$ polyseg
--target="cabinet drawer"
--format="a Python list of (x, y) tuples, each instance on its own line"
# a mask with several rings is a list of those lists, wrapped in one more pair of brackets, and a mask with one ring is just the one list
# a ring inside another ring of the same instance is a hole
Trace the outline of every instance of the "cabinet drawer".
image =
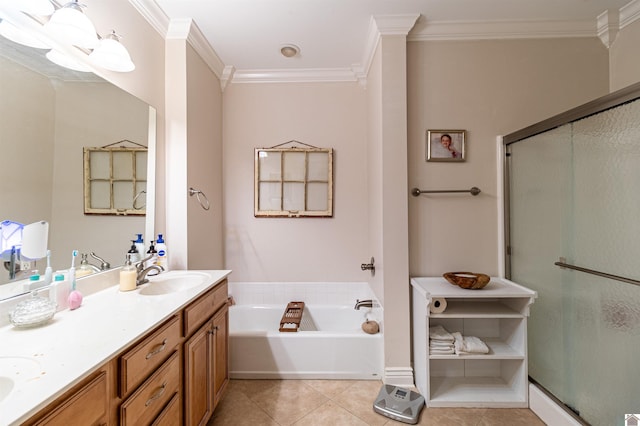
[(175, 426), (181, 424), (182, 415), (179, 394), (175, 393), (171, 400), (158, 416), (151, 426)]
[(208, 292), (184, 309), (184, 315), (185, 329), (184, 327), (185, 336), (189, 336), (207, 320), (222, 306), (227, 302), (228, 294), (228, 285), (226, 279)]
[(179, 392), (180, 380), (180, 360), (178, 351), (174, 351), (172, 356), (121, 405), (121, 425), (136, 425), (149, 424), (153, 421), (172, 398)]
[(53, 426), (55, 425), (66, 426), (74, 424), (91, 425), (106, 424), (109, 401), (107, 391), (107, 373), (103, 371), (97, 376), (79, 390), (72, 396), (60, 404), (56, 409), (43, 419), (36, 423), (37, 426)]
[(124, 398), (127, 394), (137, 386), (171, 354), (173, 350), (181, 341), (180, 328), (180, 315), (175, 315), (168, 321), (163, 326), (123, 355), (119, 358), (120, 374), (120, 397)]

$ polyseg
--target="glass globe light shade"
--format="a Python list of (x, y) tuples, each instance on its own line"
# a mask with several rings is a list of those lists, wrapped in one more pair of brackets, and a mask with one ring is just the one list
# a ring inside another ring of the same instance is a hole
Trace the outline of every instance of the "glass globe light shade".
[(19, 2), (15, 2), (20, 10), (26, 13), (34, 15), (43, 16), (48, 16), (53, 14), (55, 10), (54, 5), (48, 0), (20, 0)]
[(56, 64), (65, 68), (77, 71), (84, 72), (93, 72), (89, 67), (73, 58), (72, 58), (57, 50), (52, 49), (45, 55), (47, 59)]
[(96, 29), (88, 17), (82, 12), (81, 7), (78, 3), (72, 2), (55, 11), (49, 20), (43, 27), (56, 37), (78, 47), (91, 49), (97, 46), (99, 41), (97, 37)]
[(89, 57), (93, 64), (111, 71), (122, 72), (129, 72), (134, 70), (135, 66), (126, 48), (120, 43), (117, 35), (113, 32), (100, 40), (100, 43), (97, 48), (93, 50)]
[(7, 20), (3, 19), (0, 23), (0, 35), (16, 43), (34, 48), (43, 49), (49, 49), (52, 47), (42, 40), (36, 35), (34, 35), (19, 28)]

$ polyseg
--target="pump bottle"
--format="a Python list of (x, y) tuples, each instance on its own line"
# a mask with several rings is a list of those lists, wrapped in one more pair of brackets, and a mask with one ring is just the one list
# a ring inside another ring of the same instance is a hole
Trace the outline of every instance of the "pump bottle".
[(130, 254), (127, 254), (127, 257), (125, 263), (120, 272), (119, 281), (119, 287), (120, 291), (130, 291), (136, 289), (136, 282), (137, 272), (135, 267), (132, 263)]
[(168, 271), (168, 258), (167, 247), (164, 241), (162, 234), (158, 234), (158, 239), (157, 237), (156, 244), (157, 256), (156, 265), (160, 266), (165, 270), (163, 271)]

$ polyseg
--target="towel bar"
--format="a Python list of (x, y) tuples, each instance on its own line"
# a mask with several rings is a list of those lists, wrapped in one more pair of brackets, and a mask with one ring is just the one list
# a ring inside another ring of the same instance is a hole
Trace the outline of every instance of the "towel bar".
[(411, 189), (411, 193), (415, 198), (421, 194), (426, 193), (469, 193), (474, 196), (478, 195), (481, 191), (479, 188), (475, 186), (467, 190), (423, 190), (416, 188)]

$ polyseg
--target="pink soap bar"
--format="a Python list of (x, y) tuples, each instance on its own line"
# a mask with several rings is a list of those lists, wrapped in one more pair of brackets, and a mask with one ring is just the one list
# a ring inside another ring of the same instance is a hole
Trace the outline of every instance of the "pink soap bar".
[(70, 293), (68, 299), (69, 309), (72, 310), (76, 309), (81, 306), (83, 297), (81, 293), (79, 291), (75, 290), (71, 292)]

